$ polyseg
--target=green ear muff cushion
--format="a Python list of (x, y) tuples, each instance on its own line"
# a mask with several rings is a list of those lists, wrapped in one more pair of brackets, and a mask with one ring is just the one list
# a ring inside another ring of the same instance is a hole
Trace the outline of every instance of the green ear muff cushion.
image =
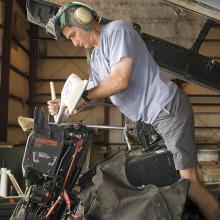
[(62, 29), (66, 24), (66, 19), (65, 12), (63, 12), (60, 16), (60, 20), (59, 18), (60, 22), (60, 29)]

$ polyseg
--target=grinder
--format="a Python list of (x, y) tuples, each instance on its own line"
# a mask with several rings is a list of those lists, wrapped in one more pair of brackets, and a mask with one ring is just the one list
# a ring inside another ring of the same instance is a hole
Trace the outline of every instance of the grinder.
[[(61, 105), (58, 113), (55, 117), (54, 115), (54, 120), (55, 124), (59, 124), (62, 120), (64, 117), (66, 106), (68, 109), (70, 115), (74, 110), (80, 99), (87, 86), (88, 82), (88, 80), (83, 80), (77, 75), (72, 73), (67, 79), (62, 90), (61, 95)], [(20, 126), (22, 127), (23, 131), (27, 131), (33, 127), (34, 119), (25, 117), (19, 116), (18, 121)], [(53, 84), (54, 83), (50, 82), (50, 85), (52, 100), (56, 99), (56, 96)]]
[(88, 84), (88, 80), (83, 80), (77, 75), (72, 73), (67, 79), (62, 90), (61, 95), (61, 104), (57, 117), (55, 117), (55, 123), (58, 124), (59, 124), (64, 114), (66, 107), (68, 108), (69, 114), (71, 114), (75, 108), (79, 101)]

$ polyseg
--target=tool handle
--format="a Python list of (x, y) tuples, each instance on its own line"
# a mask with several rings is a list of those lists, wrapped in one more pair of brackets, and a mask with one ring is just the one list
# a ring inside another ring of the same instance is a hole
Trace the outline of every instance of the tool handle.
[(56, 95), (54, 86), (54, 82), (51, 81), (50, 83), (50, 87), (51, 95), (52, 100), (55, 100), (56, 99)]
[(24, 195), (24, 194), (19, 185), (17, 182), (17, 181), (14, 176), (11, 172), (9, 169), (7, 173), (15, 189), (18, 194), (18, 195), (23, 197)]
[[(55, 91), (54, 82), (50, 81), (50, 87), (51, 95), (51, 99), (54, 100), (56, 99), (56, 95)], [(54, 120), (56, 123), (57, 119), (57, 115), (54, 115)]]
[(60, 124), (60, 123), (65, 115), (65, 111), (66, 107), (61, 101), (61, 106), (60, 106), (58, 114), (57, 113), (56, 118), (54, 115), (55, 122), (56, 124)]

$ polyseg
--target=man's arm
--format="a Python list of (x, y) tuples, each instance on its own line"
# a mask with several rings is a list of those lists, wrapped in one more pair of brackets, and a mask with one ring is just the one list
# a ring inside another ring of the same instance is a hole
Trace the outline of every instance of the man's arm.
[[(132, 70), (133, 65), (133, 61), (131, 58), (125, 57), (127, 58), (122, 58), (120, 62), (116, 64), (111, 68), (111, 72), (104, 80), (100, 82), (100, 84), (93, 88), (89, 90), (88, 95), (87, 97), (91, 100), (95, 100), (113, 95), (118, 93), (124, 89), (126, 89), (128, 86)], [(51, 100), (47, 102), (48, 106), (49, 113), (52, 115), (56, 115), (58, 113), (60, 102), (60, 100), (56, 99), (58, 100)], [(82, 104), (78, 106), (74, 113), (75, 114), (84, 110), (85, 101)]]
[(110, 74), (95, 87), (89, 90), (88, 95), (87, 97), (91, 100), (94, 100), (102, 98), (111, 96), (120, 92), (128, 87), (133, 65), (133, 59), (128, 57), (126, 57), (119, 60), (121, 61), (113, 66), (112, 66)]

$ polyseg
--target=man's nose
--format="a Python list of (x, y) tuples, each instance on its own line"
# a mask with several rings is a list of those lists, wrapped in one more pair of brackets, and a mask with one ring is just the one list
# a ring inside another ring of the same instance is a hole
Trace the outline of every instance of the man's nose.
[(71, 39), (71, 40), (75, 47), (77, 47), (78, 46), (78, 42), (74, 39)]

